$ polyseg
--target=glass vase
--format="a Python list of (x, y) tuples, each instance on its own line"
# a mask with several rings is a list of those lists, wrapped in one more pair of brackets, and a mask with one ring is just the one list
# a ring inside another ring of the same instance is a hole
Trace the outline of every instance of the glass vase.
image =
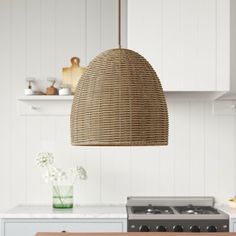
[(53, 208), (65, 209), (72, 208), (73, 208), (73, 185), (54, 185), (53, 188)]

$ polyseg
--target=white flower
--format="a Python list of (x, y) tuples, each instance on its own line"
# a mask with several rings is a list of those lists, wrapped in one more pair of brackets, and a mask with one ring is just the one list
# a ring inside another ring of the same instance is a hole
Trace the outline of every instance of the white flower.
[(43, 176), (43, 177), (45, 181), (46, 182), (50, 181), (53, 182), (61, 182), (67, 179), (68, 177), (65, 171), (62, 170), (58, 168), (54, 167), (50, 168)]
[(58, 182), (61, 182), (67, 180), (66, 182), (71, 182), (72, 186), (74, 184), (77, 178), (81, 179), (82, 180), (86, 180), (87, 178), (87, 173), (85, 169), (81, 166), (76, 165), (76, 167), (69, 170), (70, 171), (65, 171), (54, 166), (54, 158), (53, 153), (46, 152), (42, 152), (37, 155), (36, 162), (38, 167), (46, 167), (47, 171), (43, 174), (43, 179), (47, 182), (51, 182), (54, 184), (58, 184)]
[(37, 166), (41, 167), (45, 167), (53, 164), (54, 162), (54, 158), (53, 153), (45, 152), (40, 152), (42, 153), (38, 153), (38, 155), (36, 159), (36, 162)]
[(70, 171), (75, 177), (79, 177), (82, 181), (83, 180), (87, 179), (87, 173), (85, 169), (83, 167), (76, 165), (76, 167), (71, 169), (70, 170)]

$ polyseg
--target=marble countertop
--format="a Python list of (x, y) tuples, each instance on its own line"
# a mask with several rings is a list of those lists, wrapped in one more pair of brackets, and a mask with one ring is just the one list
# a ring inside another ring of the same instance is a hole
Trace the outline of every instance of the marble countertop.
[[(17, 218), (42, 218), (55, 219), (59, 218), (67, 219), (65, 218), (72, 219), (90, 219), (96, 218), (105, 219), (103, 218), (110, 219), (108, 218), (115, 219), (126, 219), (127, 215), (125, 206), (102, 206), (96, 205), (92, 206), (75, 206), (71, 209), (55, 209), (51, 206), (47, 206), (39, 205), (41, 206), (31, 205), (19, 205), (6, 212), (0, 214), (0, 218), (10, 219)], [(231, 208), (226, 205), (217, 205), (216, 207), (221, 210), (228, 214), (232, 218), (236, 218), (236, 208)]]
[(52, 206), (36, 206), (30, 205), (28, 206), (20, 205), (4, 213), (0, 213), (0, 218), (9, 219), (18, 218), (45, 218), (52, 219), (61, 218), (66, 219), (66, 218), (70, 219), (74, 218), (85, 219), (101, 218), (122, 219), (126, 219), (127, 215), (125, 206), (75, 206), (71, 209), (53, 209)]
[(220, 205), (222, 206), (218, 206), (217, 208), (223, 211), (229, 215), (231, 219), (232, 218), (236, 218), (236, 208), (232, 208), (227, 205)]

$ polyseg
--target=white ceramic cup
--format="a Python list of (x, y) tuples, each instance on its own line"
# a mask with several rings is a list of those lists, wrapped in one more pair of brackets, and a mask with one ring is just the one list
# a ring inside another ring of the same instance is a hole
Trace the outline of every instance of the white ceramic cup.
[(26, 96), (33, 95), (34, 95), (34, 91), (31, 89), (26, 89), (25, 88), (24, 93)]
[(62, 88), (60, 89), (59, 90), (59, 94), (60, 96), (71, 95), (71, 89), (69, 88)]

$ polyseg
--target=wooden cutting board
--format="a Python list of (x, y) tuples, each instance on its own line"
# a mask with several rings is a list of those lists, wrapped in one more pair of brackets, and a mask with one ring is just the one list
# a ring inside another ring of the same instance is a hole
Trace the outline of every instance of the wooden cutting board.
[(72, 57), (71, 60), (71, 65), (72, 66), (63, 68), (62, 73), (62, 86), (70, 86), (71, 88), (72, 93), (74, 93), (77, 86), (77, 84), (80, 78), (85, 71), (86, 68), (80, 66), (80, 59), (77, 57)]

